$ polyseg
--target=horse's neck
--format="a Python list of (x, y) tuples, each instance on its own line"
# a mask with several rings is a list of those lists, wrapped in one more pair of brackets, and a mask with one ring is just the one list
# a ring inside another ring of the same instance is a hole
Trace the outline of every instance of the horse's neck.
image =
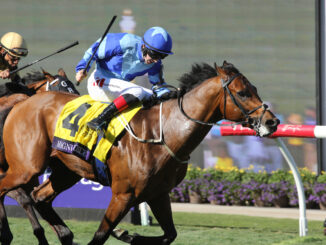
[(220, 119), (221, 116), (219, 112), (219, 106), (222, 101), (223, 93), (223, 89), (220, 88), (220, 84), (215, 81), (216, 78), (214, 78), (204, 82), (184, 95), (183, 104), (183, 108), (186, 114), (191, 117), (204, 122), (213, 121), (215, 122)]
[[(181, 112), (176, 101), (171, 101), (172, 105), (166, 105), (164, 110), (168, 110), (168, 115), (165, 119), (164, 126), (166, 144), (174, 146), (174, 150), (180, 152), (179, 154), (185, 156), (190, 154), (195, 149), (208, 133), (211, 127), (196, 123), (186, 118)], [(189, 117), (205, 122), (215, 122), (221, 119), (221, 115), (219, 112), (219, 105), (222, 100), (223, 93), (220, 92), (220, 86), (217, 86), (215, 81), (207, 81), (184, 95), (183, 102), (183, 108), (185, 112)]]

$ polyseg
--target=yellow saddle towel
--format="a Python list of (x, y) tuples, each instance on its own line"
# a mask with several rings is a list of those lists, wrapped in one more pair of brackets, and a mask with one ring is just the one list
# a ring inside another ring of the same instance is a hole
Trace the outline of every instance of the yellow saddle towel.
[(64, 107), (57, 122), (52, 146), (54, 148), (64, 152), (73, 154), (78, 156), (84, 160), (89, 161), (92, 155), (102, 162), (105, 162), (107, 154), (118, 135), (123, 131), (124, 127), (118, 118), (124, 122), (129, 122), (132, 118), (140, 109), (142, 105), (140, 103), (133, 107), (127, 109), (120, 114), (112, 118), (108, 127), (104, 134), (104, 137), (100, 138), (97, 131), (89, 129), (86, 124), (101, 113), (108, 104), (103, 102), (94, 101), (89, 95), (85, 95), (67, 103)]

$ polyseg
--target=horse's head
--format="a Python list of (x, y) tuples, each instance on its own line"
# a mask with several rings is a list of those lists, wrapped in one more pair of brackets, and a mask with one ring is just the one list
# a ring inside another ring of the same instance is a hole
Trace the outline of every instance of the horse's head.
[(267, 136), (275, 132), (280, 121), (275, 116), (261, 100), (257, 93), (257, 89), (231, 64), (225, 61), (224, 60), (223, 67), (218, 67), (215, 63), (215, 68), (218, 74), (217, 78), (221, 84), (224, 91), (223, 102), (221, 103), (219, 108), (225, 119), (238, 122), (243, 122), (242, 125), (254, 129), (258, 136)]
[(77, 94), (79, 94), (77, 90), (75, 88), (72, 82), (67, 78), (66, 74), (62, 68), (60, 68), (57, 75), (52, 75), (46, 71), (42, 69), (42, 73), (37, 71), (32, 73), (28, 73), (27, 75), (23, 77), (23, 79), (27, 87), (34, 90), (38, 93), (46, 91), (59, 91)]

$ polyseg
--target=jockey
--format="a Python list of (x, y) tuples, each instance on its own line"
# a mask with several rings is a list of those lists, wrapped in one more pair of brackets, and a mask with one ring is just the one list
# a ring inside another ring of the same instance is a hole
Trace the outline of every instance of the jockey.
[[(10, 79), (12, 83), (14, 83), (18, 86), (24, 88), (21, 85), (21, 80), (20, 76), (16, 73), (10, 75), (10, 72), (16, 69), (19, 62), (21, 58), (27, 56), (28, 52), (27, 46), (25, 41), (23, 37), (19, 34), (14, 32), (8, 32), (1, 37), (0, 44), (0, 78), (5, 79)], [(10, 83), (6, 83), (6, 87), (2, 87), (0, 92), (1, 96), (5, 95), (8, 91), (8, 87), (12, 87)]]
[(1, 37), (0, 44), (0, 78), (5, 79), (10, 78), (12, 82), (16, 82), (16, 83), (20, 81), (20, 77), (17, 73), (10, 75), (10, 71), (17, 69), (17, 66), (21, 58), (27, 56), (28, 52), (27, 46), (25, 41), (21, 35), (17, 33), (13, 32), (8, 32)]
[[(140, 101), (144, 101), (152, 96), (154, 91), (155, 96), (159, 97), (167, 95), (170, 91), (166, 88), (159, 88), (154, 86), (165, 84), (162, 71), (163, 66), (161, 60), (172, 54), (172, 40), (168, 32), (161, 27), (152, 27), (145, 32), (143, 38), (133, 34), (123, 33), (117, 33), (107, 34), (93, 58), (92, 62), (96, 61), (96, 67), (88, 79), (87, 89), (89, 94), (94, 100), (103, 102), (113, 101), (99, 116), (88, 123), (88, 127), (95, 130), (106, 129), (110, 119), (117, 113)], [(85, 52), (84, 56), (76, 66), (76, 81), (79, 82), (86, 77), (89, 70), (85, 71), (86, 65), (88, 61), (97, 47), (99, 39)], [(130, 82), (136, 77), (146, 74), (147, 72), (149, 80), (153, 85), (153, 91)]]

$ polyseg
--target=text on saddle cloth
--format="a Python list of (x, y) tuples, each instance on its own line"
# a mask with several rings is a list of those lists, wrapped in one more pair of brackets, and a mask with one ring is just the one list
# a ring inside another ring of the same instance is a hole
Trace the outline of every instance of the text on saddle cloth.
[(105, 162), (107, 154), (116, 138), (124, 129), (124, 125), (121, 124), (118, 118), (123, 118), (123, 120), (129, 122), (133, 117), (142, 107), (141, 102), (136, 106), (127, 109), (117, 116), (112, 118), (103, 137), (98, 142), (98, 132), (95, 131), (88, 128), (86, 124), (101, 113), (108, 105), (108, 103), (106, 103), (95, 101), (87, 94), (67, 103), (60, 114), (58, 121), (57, 121), (52, 147), (58, 150), (75, 155), (86, 161), (90, 161), (92, 156), (96, 157), (100, 161)]

